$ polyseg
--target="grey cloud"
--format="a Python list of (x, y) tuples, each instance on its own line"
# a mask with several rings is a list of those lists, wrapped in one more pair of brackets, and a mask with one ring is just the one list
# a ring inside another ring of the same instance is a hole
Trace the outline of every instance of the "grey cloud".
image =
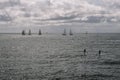
[(15, 1), (11, 0), (7, 0), (9, 1), (0, 2), (0, 8), (3, 9), (9, 7), (13, 7), (17, 5), (20, 5), (20, 2)]
[(63, 16), (58, 16), (53, 18), (47, 19), (45, 20), (71, 20), (79, 16), (77, 15), (73, 15), (75, 14), (69, 15), (70, 14), (66, 14)]
[[(0, 2), (0, 8), (2, 9), (4, 8), (8, 12), (11, 17), (14, 17), (15, 21), (21, 22), (18, 20), (23, 20), (27, 18), (28, 21), (31, 17), (34, 22), (34, 20), (39, 22), (40, 21), (54, 21), (59, 23), (59, 21), (68, 22), (72, 22), (70, 21), (77, 22), (81, 22), (98, 23), (105, 19), (106, 17), (107, 22), (111, 22), (111, 19), (116, 18), (115, 16), (117, 16), (117, 21), (119, 21), (118, 16), (119, 16), (119, 10), (115, 10), (118, 12), (118, 14), (114, 15), (114, 9), (118, 9), (120, 8), (120, 4), (113, 1), (113, 4), (109, 4), (110, 2), (111, 1), (107, 0), (107, 2), (103, 0), (80, 0), (82, 1), (76, 0), (60, 0), (62, 1), (54, 0), (50, 0), (52, 1), (46, 0), (37, 0), (33, 1), (31, 0), (29, 1), (25, 0), (21, 0), (21, 4), (19, 0), (17, 1), (19, 2), (14, 2), (6, 1)], [(3, 15), (1, 15), (0, 20), (3, 21), (12, 20), (14, 20), (9, 17), (7, 18), (5, 13), (4, 17)], [(83, 17), (87, 17), (88, 20), (85, 21), (81, 19)], [(75, 1), (79, 3), (74, 3)], [(78, 18), (77, 20), (75, 19)], [(111, 7), (111, 11), (110, 9)], [(20, 6), (17, 6), (18, 5)], [(14, 13), (16, 14), (13, 14)]]
[(9, 17), (5, 15), (0, 15), (0, 21), (3, 21), (1, 22), (6, 21), (4, 22), (9, 21), (13, 20)]

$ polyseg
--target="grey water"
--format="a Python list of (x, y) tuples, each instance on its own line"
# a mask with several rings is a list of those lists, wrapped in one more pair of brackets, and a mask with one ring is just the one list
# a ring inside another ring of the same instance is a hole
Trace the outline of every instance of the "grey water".
[[(80, 33), (82, 34), (75, 34), (72, 36), (66, 35), (68, 36), (63, 36), (60, 34), (44, 34), (40, 36), (39, 35), (35, 35), (27, 36), (29, 35), (23, 36), (22, 36), (18, 34), (0, 34), (0, 80), (120, 80), (120, 34), (118, 33), (103, 33), (97, 34), (93, 33), (85, 34)], [(99, 50), (103, 51), (102, 52), (101, 55), (97, 55)], [(83, 51), (85, 49), (86, 49), (87, 52), (85, 57)]]

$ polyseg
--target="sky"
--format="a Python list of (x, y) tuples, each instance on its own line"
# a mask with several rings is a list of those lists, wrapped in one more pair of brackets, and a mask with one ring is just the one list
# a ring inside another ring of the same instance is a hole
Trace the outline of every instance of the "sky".
[(47, 33), (47, 31), (56, 32), (62, 30), (67, 27), (67, 28), (71, 28), (75, 31), (73, 32), (82, 32), (86, 31), (93, 32), (119, 32), (120, 28), (119, 26), (120, 18), (120, 0), (0, 0), (0, 32), (17, 32), (23, 29), (34, 29), (35, 32), (38, 28), (41, 28), (45, 30)]

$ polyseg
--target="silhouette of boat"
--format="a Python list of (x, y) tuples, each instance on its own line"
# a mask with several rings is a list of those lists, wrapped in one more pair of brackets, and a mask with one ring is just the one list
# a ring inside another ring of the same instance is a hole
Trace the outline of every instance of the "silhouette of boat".
[(31, 30), (29, 30), (28, 35), (31, 35)]
[(69, 35), (73, 35), (71, 28), (69, 34)]
[(64, 31), (62, 35), (65, 35), (63, 36), (68, 35), (66, 33), (66, 29), (64, 29)]
[(23, 30), (22, 33), (22, 35), (25, 35), (25, 30)]
[(87, 30), (85, 34), (88, 34)]
[(41, 30), (40, 28), (39, 31), (38, 35), (42, 35)]

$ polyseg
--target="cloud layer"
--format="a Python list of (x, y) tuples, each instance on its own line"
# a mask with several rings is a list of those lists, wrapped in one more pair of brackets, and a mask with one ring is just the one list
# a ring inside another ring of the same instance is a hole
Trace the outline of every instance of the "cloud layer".
[(35, 24), (40, 25), (59, 25), (63, 24), (80, 23), (84, 22), (89, 23), (93, 23), (110, 22), (119, 22), (120, 20), (120, 0), (1, 0), (0, 3), (0, 22), (8, 22), (17, 23), (21, 24), (26, 22), (27, 23)]

